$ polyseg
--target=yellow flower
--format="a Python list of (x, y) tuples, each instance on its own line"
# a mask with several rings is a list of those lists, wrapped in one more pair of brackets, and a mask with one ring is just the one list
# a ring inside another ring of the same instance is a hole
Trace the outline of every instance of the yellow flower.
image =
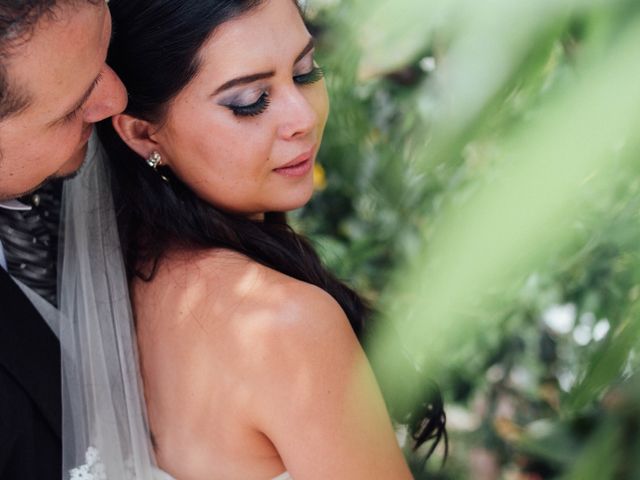
[(324, 190), (327, 185), (325, 171), (323, 167), (319, 164), (315, 162), (313, 174), (313, 179), (314, 189), (320, 191)]

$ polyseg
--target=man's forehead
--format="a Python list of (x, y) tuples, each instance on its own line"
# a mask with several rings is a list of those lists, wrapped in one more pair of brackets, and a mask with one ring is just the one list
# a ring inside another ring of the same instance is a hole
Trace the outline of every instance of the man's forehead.
[(108, 2), (108, 0), (51, 0), (38, 2), (17, 2), (24, 4), (10, 6), (5, 18), (3, 9), (0, 9), (0, 47), (1, 57), (3, 61), (22, 45), (28, 42), (35, 28), (40, 26), (48, 21), (54, 21), (64, 19), (65, 15), (60, 15), (60, 11), (68, 11), (83, 5), (100, 5)]
[[(31, 104), (51, 100), (67, 95), (77, 95), (75, 84), (76, 78), (92, 74), (95, 69), (103, 63), (104, 31), (106, 9), (104, 0), (98, 4), (88, 0), (73, 0), (59, 4), (53, 13), (40, 19), (29, 34), (16, 45), (4, 62), (6, 82), (18, 99)], [(82, 79), (82, 86), (87, 81)]]
[[(57, 2), (40, 15), (36, 21), (19, 32), (21, 33), (3, 44), (3, 63), (10, 64), (33, 52), (35, 48), (43, 45), (48, 46), (52, 49), (63, 44), (63, 38), (59, 34), (70, 29), (76, 31), (82, 30), (83, 24), (103, 18), (106, 7), (105, 0), (98, 2), (94, 0), (65, 0)], [(66, 45), (67, 49), (72, 49), (73, 45)], [(78, 17), (83, 20), (78, 22)]]

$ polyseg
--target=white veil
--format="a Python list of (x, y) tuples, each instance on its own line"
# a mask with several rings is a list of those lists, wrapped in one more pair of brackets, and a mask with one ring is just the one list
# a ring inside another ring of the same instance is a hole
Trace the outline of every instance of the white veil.
[(94, 135), (90, 143), (86, 162), (76, 178), (66, 182), (63, 194), (61, 220), (61, 254), (59, 274), (60, 339), (62, 353), (63, 431), (63, 480), (146, 480), (162, 476), (156, 469), (148, 428), (139, 371), (134, 327), (108, 175), (105, 155)]

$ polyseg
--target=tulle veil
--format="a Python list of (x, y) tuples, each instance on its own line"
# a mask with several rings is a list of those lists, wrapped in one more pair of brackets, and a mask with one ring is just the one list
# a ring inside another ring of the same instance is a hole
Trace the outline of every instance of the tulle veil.
[(59, 333), (62, 355), (63, 431), (63, 480), (141, 480), (167, 478), (156, 469), (148, 427), (138, 360), (133, 319), (111, 192), (106, 157), (94, 134), (89, 144), (89, 149), (85, 163), (76, 177), (66, 182), (63, 193), (61, 220), (61, 242), (58, 279)]

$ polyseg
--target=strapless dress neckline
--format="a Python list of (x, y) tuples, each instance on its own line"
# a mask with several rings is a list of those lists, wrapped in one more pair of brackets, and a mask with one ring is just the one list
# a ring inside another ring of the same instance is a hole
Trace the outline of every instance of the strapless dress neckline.
[[(154, 476), (154, 480), (176, 480), (165, 472), (158, 469), (156, 469)], [(293, 480), (292, 478), (287, 471), (286, 471), (276, 477), (275, 477), (271, 480)]]
[(284, 472), (276, 477), (275, 477), (271, 480), (293, 480), (292, 478), (286, 470), (285, 472)]

